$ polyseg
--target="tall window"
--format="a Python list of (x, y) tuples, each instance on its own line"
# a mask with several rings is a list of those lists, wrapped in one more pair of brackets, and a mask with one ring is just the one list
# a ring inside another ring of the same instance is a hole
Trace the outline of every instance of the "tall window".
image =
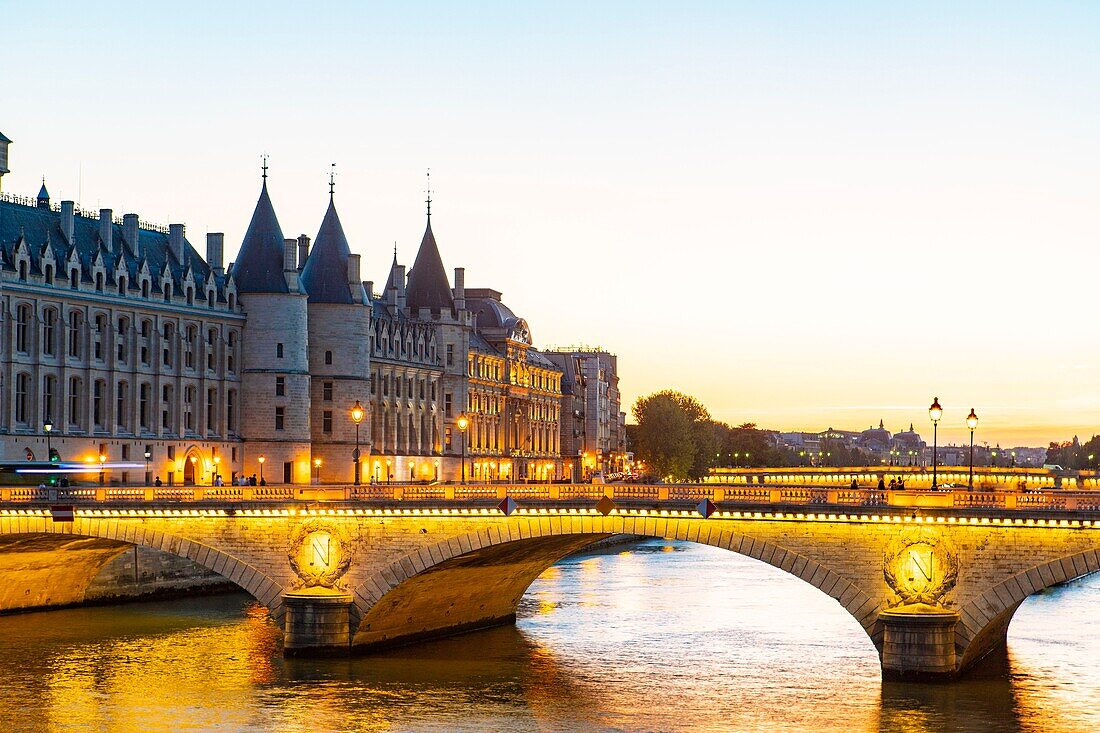
[(281, 406), (275, 407), (275, 424), (274, 426), (275, 430), (284, 430), (285, 418), (285, 408)]
[(323, 401), (332, 401), (333, 397), (333, 382), (329, 381), (325, 381), (323, 384)]
[(127, 430), (129, 425), (128, 416), (128, 385), (126, 381), (117, 382), (116, 391), (116, 422), (119, 429), (123, 430)]
[(285, 377), (279, 376), (275, 378), (275, 396), (285, 396)]
[(75, 428), (81, 428), (83, 420), (82, 401), (81, 397), (82, 385), (80, 378), (76, 377), (71, 377), (69, 381), (69, 389), (68, 393), (69, 401), (69, 424)]
[(284, 346), (281, 342), (276, 344), (276, 357), (280, 359), (284, 357)]
[(94, 358), (97, 360), (103, 360), (103, 351), (104, 341), (106, 337), (107, 325), (107, 317), (103, 314), (96, 314), (95, 319), (94, 350)]
[(119, 318), (117, 329), (116, 353), (117, 361), (125, 365), (127, 358), (127, 337), (129, 330), (129, 320), (126, 318)]
[(333, 415), (332, 411), (327, 410), (323, 411), (322, 428), (323, 432), (327, 434), (332, 433), (333, 419)]
[(236, 421), (236, 413), (235, 409), (236, 397), (236, 390), (228, 390), (226, 397), (226, 408), (227, 430), (233, 432), (237, 430)]
[(26, 304), (22, 304), (17, 307), (16, 316), (16, 350), (21, 353), (27, 353), (29, 349), (29, 332), (31, 316), (31, 307)]
[(43, 313), (43, 330), (42, 351), (45, 356), (52, 356), (55, 354), (55, 340), (57, 317), (57, 311), (53, 308), (46, 308)]
[(28, 407), (29, 375), (25, 373), (16, 374), (15, 405), (15, 418), (17, 422), (25, 424), (28, 423)]
[(174, 422), (174, 392), (172, 386), (165, 384), (162, 388), (162, 419), (161, 424), (163, 430), (171, 430)]
[(206, 419), (207, 431), (214, 434), (217, 430), (216, 417), (217, 419), (217, 390), (213, 388), (209, 388), (207, 393), (206, 412)]
[(150, 386), (148, 383), (141, 383), (139, 387), (139, 423), (141, 428), (145, 430), (149, 430), (149, 412)]
[(102, 380), (96, 380), (93, 385), (93, 425), (98, 429), (104, 427), (104, 403), (105, 382)]
[(56, 378), (52, 375), (46, 375), (43, 379), (42, 401), (43, 415), (42, 413), (43, 423), (47, 419), (52, 420), (56, 414), (54, 402), (56, 390)]
[(448, 344), (446, 348), (446, 366), (453, 366), (454, 360), (454, 348), (453, 344)]
[(186, 331), (185, 358), (185, 366), (189, 369), (194, 369), (195, 363), (195, 351), (197, 347), (197, 329), (193, 326), (188, 326)]
[(333, 358), (332, 351), (327, 350), (324, 357), (326, 365), (331, 365), (333, 362)]
[(81, 355), (81, 330), (83, 323), (82, 313), (76, 311), (69, 312), (69, 336), (68, 353), (69, 357), (80, 359)]
[(195, 390), (194, 386), (186, 386), (184, 389), (184, 429), (189, 432), (193, 431), (194, 427), (193, 417), (193, 413)]

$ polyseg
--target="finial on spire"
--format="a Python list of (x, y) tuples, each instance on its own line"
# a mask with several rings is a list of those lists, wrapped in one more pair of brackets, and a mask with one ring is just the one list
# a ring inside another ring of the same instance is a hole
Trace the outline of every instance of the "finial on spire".
[(336, 173), (335, 168), (336, 164), (332, 163), (330, 167), (329, 188), (330, 186), (330, 197), (334, 196), (334, 180)]
[(430, 167), (427, 170), (427, 197), (426, 201), (427, 207), (427, 217), (430, 222), (431, 208), (431, 197), (430, 174)]
[(267, 162), (269, 157), (265, 152), (262, 156), (262, 180), (266, 183), (267, 174), (268, 166)]
[(395, 241), (394, 244), (393, 253), (394, 251), (393, 258), (393, 265), (396, 266), (398, 262), (397, 257), (397, 241)]

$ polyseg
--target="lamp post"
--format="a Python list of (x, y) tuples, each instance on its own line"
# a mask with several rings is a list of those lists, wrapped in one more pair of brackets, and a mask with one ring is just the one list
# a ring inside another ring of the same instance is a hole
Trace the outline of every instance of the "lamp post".
[(315, 474), (315, 483), (320, 484), (319, 475), (320, 469), (322, 462), (320, 458), (316, 458), (313, 462)]
[(47, 442), (47, 461), (52, 461), (52, 449), (51, 436), (53, 425), (51, 418), (48, 415), (43, 425), (43, 430), (46, 436)]
[(969, 456), (970, 460), (969, 475), (969, 489), (973, 490), (974, 447), (974, 432), (978, 423), (978, 418), (973, 407), (966, 419), (966, 424), (970, 431), (970, 447)]
[(937, 433), (938, 423), (942, 416), (942, 408), (938, 401), (938, 397), (934, 397), (934, 400), (929, 409), (929, 415), (934, 427), (933, 465), (932, 490), (937, 489), (937, 452), (938, 448)]
[(392, 471), (391, 467), (392, 461), (388, 458), (386, 459), (387, 475), (387, 484), (392, 484)]
[(360, 485), (361, 481), (361, 470), (359, 440), (359, 428), (360, 424), (364, 418), (365, 412), (359, 400), (356, 401), (351, 411), (351, 418), (355, 426), (355, 448), (353, 452), (354, 472), (354, 485)]
[(151, 481), (151, 476), (150, 463), (152, 455), (150, 451), (146, 450), (144, 453), (144, 457), (146, 466), (145, 479), (145, 485), (148, 486)]
[(261, 454), (258, 458), (258, 462), (260, 467), (260, 484), (263, 485), (264, 480), (263, 473), (263, 469), (265, 461), (265, 456)]
[(211, 485), (217, 485), (219, 474), (221, 456), (215, 455), (213, 458), (213, 475), (211, 481)]
[(101, 453), (99, 456), (100, 468), (100, 483), (101, 485), (105, 484), (105, 463), (107, 459), (106, 455)]
[(198, 460), (197, 456), (192, 455), (189, 460), (192, 466), (192, 479), (193, 483), (197, 485), (199, 482), (197, 477), (195, 473), (197, 461)]
[(465, 463), (466, 449), (466, 434), (465, 432), (469, 425), (469, 419), (464, 415), (460, 415), (456, 423), (461, 435), (461, 460), (462, 464), (461, 473), (461, 480), (462, 484), (466, 484), (466, 467)]

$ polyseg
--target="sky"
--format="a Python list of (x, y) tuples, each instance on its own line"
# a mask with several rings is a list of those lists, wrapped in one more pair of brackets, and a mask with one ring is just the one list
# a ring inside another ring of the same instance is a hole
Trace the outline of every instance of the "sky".
[(271, 193), (285, 236), (316, 235), (327, 201), (329, 166), (336, 163), (336, 201), (352, 250), (363, 254), (363, 278), (384, 281), (396, 242), (399, 259), (410, 266), (424, 229), (425, 172), (431, 168), (433, 226), (446, 268), (465, 267), (467, 287), (494, 287), (530, 325), (536, 346), (598, 345), (617, 354), (624, 410), (639, 396), (669, 387), (694, 395), (720, 420), (785, 430), (862, 429), (879, 423), (931, 433), (926, 407), (936, 395), (944, 407), (940, 442), (966, 442), (965, 415), (978, 410), (978, 444), (1035, 445), (1100, 432), (1100, 342), (1094, 329), (1100, 212), (1100, 6), (1094, 3), (647, 2), (451, 3), (17, 3), (0, 0), (0, 131), (13, 140), (4, 192), (34, 195), (44, 175), (51, 195), (161, 223), (182, 222), (201, 253), (207, 230), (226, 232), (226, 261), (235, 256), (259, 191), (261, 154), (269, 154)]

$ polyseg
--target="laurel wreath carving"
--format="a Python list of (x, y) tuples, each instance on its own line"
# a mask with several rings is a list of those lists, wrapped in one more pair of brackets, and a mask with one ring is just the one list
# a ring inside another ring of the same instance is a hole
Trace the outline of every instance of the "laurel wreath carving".
[[(288, 558), (295, 573), (301, 581), (301, 586), (319, 586), (335, 588), (339, 580), (349, 569), (353, 553), (351, 542), (339, 525), (323, 519), (311, 518), (299, 524), (291, 535), (288, 545)], [(338, 546), (338, 561), (327, 570), (322, 572), (310, 567), (301, 567), (299, 561), (303, 547), (314, 532), (323, 532), (329, 535), (331, 542)]]
[[(946, 596), (957, 583), (959, 571), (958, 556), (946, 538), (928, 529), (923, 529), (917, 532), (909, 532), (891, 542), (885, 553), (883, 564), (884, 577), (888, 585), (900, 597), (897, 605), (922, 603), (934, 606), (942, 606)], [(901, 559), (908, 557), (909, 549), (918, 545), (931, 546), (933, 556), (939, 568), (938, 582), (923, 589), (917, 589), (908, 585), (903, 578), (897, 575)]]

